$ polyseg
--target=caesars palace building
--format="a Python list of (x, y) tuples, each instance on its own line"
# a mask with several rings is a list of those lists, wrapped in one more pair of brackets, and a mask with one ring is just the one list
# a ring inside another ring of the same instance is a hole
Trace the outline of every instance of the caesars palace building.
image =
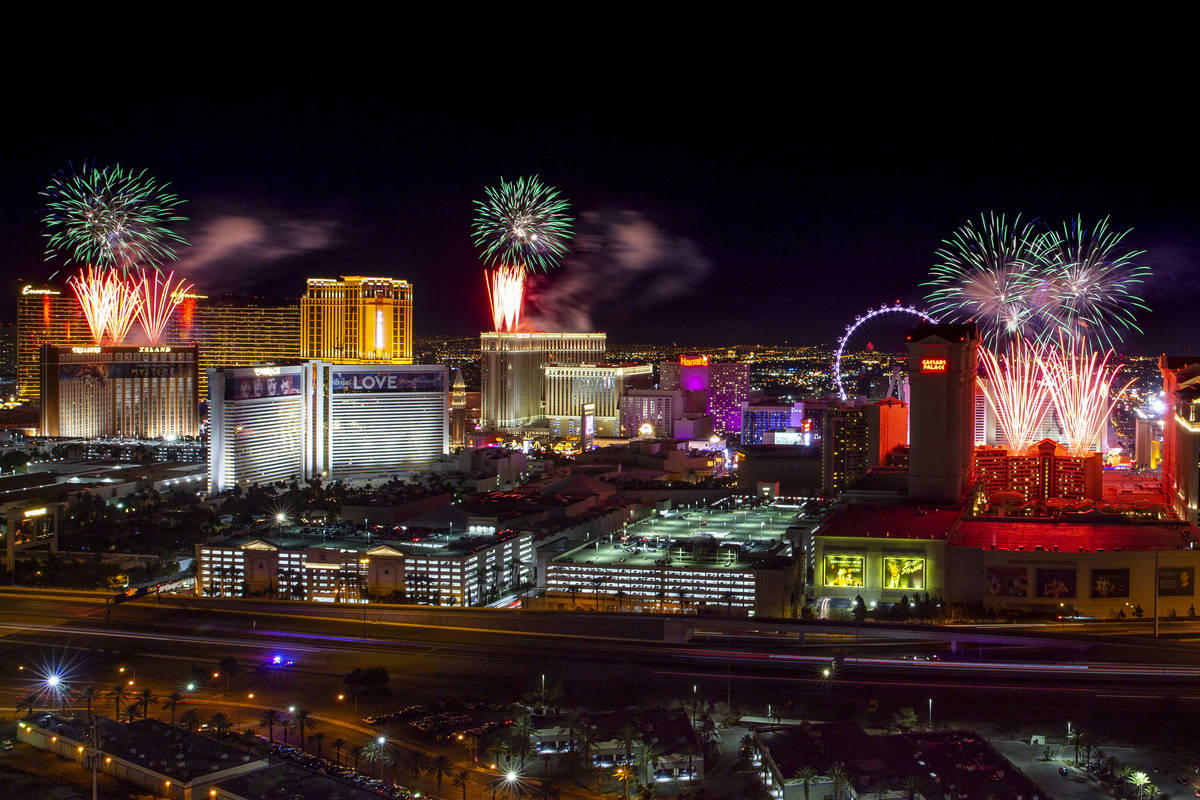
[(294, 365), (214, 368), (208, 371), (210, 443), (210, 492), (220, 492), (241, 484), (309, 479), (322, 476), (341, 479), (422, 471), (448, 451), (448, 376), (447, 367), (418, 365), (337, 365), (319, 360)]

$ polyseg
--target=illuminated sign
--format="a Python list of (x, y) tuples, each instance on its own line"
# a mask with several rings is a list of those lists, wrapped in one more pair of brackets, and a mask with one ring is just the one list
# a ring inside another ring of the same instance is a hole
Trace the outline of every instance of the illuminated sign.
[(47, 509), (45, 506), (40, 508), (25, 510), (24, 515), (25, 518), (29, 518), (43, 516), (47, 513)]
[(72, 347), (71, 352), (74, 354), (80, 354), (101, 353), (101, 346), (89, 346), (87, 347)]
[(708, 366), (708, 355), (692, 356), (683, 356), (681, 355), (679, 360), (680, 366)]
[(138, 353), (168, 353), (172, 352), (172, 347), (168, 346), (138, 346)]
[(280, 367), (256, 367), (253, 371), (255, 376), (279, 376), (281, 373)]
[(42, 289), (36, 288), (31, 285), (27, 285), (22, 288), (22, 295), (60, 295), (61, 291), (50, 289)]
[(173, 292), (171, 297), (182, 299), (208, 299), (209, 296), (190, 292)]
[(825, 555), (824, 560), (824, 585), (832, 587), (860, 587), (864, 585), (864, 557), (855, 555)]
[(921, 372), (926, 373), (943, 373), (947, 371), (948, 363), (946, 358), (921, 358)]
[(802, 420), (800, 428), (803, 433), (812, 433), (814, 425), (812, 418), (806, 418)]
[(445, 392), (445, 373), (430, 371), (365, 371), (361, 372), (333, 372), (331, 391), (336, 394), (347, 393), (364, 393), (379, 392), (388, 393), (411, 392)]
[(925, 588), (925, 577), (926, 559), (921, 557), (891, 556), (883, 556), (883, 575), (884, 587), (888, 589), (897, 589), (920, 590)]

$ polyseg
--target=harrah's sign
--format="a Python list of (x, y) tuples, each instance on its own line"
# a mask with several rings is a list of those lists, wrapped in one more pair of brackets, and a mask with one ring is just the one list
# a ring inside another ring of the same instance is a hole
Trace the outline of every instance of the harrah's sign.
[(708, 355), (690, 356), (683, 356), (681, 355), (679, 359), (680, 366), (708, 366)]

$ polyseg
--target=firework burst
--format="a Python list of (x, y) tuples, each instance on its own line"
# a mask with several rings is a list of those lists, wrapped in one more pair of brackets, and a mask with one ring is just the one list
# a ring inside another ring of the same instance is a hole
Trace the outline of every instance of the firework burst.
[(476, 202), (476, 215), (471, 229), (475, 245), (481, 249), (482, 259), (487, 266), (513, 265), (545, 271), (555, 267), (566, 252), (566, 245), (572, 233), (572, 220), (566, 213), (570, 205), (557, 190), (542, 183), (537, 176), (520, 178), (512, 182), (501, 179), (499, 187), (486, 187), (486, 200)]
[(113, 270), (100, 270), (89, 266), (67, 280), (82, 308), (95, 344), (121, 344), (138, 315), (141, 299), (135, 289), (129, 285)]
[(1022, 339), (1018, 339), (1009, 343), (1006, 349), (998, 356), (990, 349), (981, 347), (980, 356), (985, 368), (986, 379), (978, 378), (978, 386), (992, 409), (1013, 453), (1023, 453), (1033, 442), (1050, 406), (1051, 390), (1044, 378), (1042, 347)]
[(169, 273), (164, 278), (156, 271), (142, 270), (139, 280), (132, 284), (133, 291), (140, 300), (137, 313), (138, 319), (151, 344), (156, 344), (161, 340), (162, 334), (172, 314), (192, 289), (193, 285), (182, 278), (176, 279), (173, 271)]
[(1080, 339), (1060, 337), (1058, 347), (1047, 348), (1041, 361), (1042, 372), (1065, 437), (1068, 450), (1076, 455), (1095, 452), (1114, 409), (1123, 392), (1132, 384), (1132, 380), (1114, 389), (1120, 366), (1108, 364), (1114, 351), (1108, 350), (1102, 356)]
[(183, 201), (145, 172), (126, 171), (118, 165), (99, 168), (87, 165), (79, 172), (60, 172), (42, 192), (47, 199), (44, 222), (48, 258), (59, 255), (70, 261), (123, 271), (140, 266), (154, 266), (177, 257), (173, 245), (187, 242), (169, 226), (187, 218), (176, 213)]
[(485, 272), (485, 282), (488, 292), (495, 331), (516, 331), (519, 325), (522, 308), (526, 274), (525, 268), (518, 266), (501, 266)]

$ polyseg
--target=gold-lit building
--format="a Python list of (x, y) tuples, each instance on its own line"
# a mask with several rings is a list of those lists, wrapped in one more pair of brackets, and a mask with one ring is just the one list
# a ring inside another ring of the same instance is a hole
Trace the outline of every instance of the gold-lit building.
[(306, 294), (300, 300), (302, 358), (317, 359), (336, 364), (412, 364), (412, 287), (409, 282), (392, 278), (344, 276), (340, 279), (308, 278)]
[(66, 347), (43, 345), (41, 349), (41, 435), (76, 438), (115, 437), (141, 439), (194, 437), (199, 435), (197, 384), (197, 348), (172, 346), (100, 346), (90, 345)]
[[(300, 306), (296, 303), (277, 305), (214, 301), (202, 296), (187, 296), (174, 313), (164, 332), (163, 343), (172, 346), (198, 345), (198, 397), (207, 397), (207, 369), (221, 366), (246, 365), (300, 358)], [(75, 296), (67, 286), (25, 284), (20, 287), (17, 305), (17, 358), (18, 400), (37, 404), (40, 400), (40, 349), (43, 344), (69, 347), (94, 345), (89, 327)], [(135, 323), (126, 342), (139, 345), (140, 328)]]

